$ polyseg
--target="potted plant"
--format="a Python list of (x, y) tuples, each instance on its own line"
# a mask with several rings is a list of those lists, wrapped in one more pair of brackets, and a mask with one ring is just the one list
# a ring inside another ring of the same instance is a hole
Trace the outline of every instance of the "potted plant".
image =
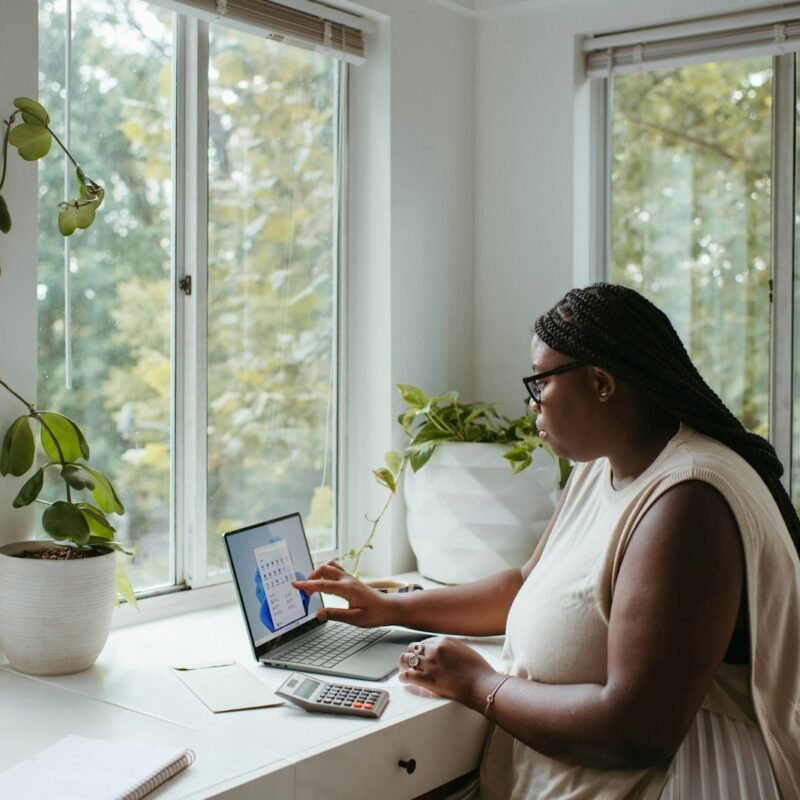
[[(86, 669), (95, 661), (108, 636), (113, 606), (120, 594), (135, 605), (135, 597), (126, 575), (116, 564), (116, 552), (129, 552), (115, 541), (115, 530), (108, 514), (124, 514), (124, 508), (108, 478), (89, 464), (90, 450), (82, 431), (72, 420), (54, 411), (39, 411), (0, 377), (0, 387), (22, 403), (27, 411), (12, 422), (3, 438), (0, 450), (0, 475), (22, 477), (34, 470), (18, 491), (12, 505), (17, 509), (37, 502), (46, 505), (40, 524), (49, 539), (11, 543), (0, 547), (0, 644), (15, 669), (32, 674), (62, 674)], [(6, 121), (2, 147), (3, 159), (0, 181), (1, 191), (7, 174), (9, 146), (14, 146), (24, 160), (37, 160), (47, 155), (54, 140), (75, 166), (78, 183), (78, 199), (60, 203), (59, 228), (64, 236), (90, 226), (103, 199), (103, 188), (87, 177), (50, 126), (50, 116), (41, 104), (28, 98), (16, 98), (14, 111)], [(45, 500), (47, 478), (56, 474), (63, 485), (64, 499)], [(8, 233), (12, 226), (8, 204), (0, 193), (0, 232)], [(31, 421), (39, 428), (40, 458), (37, 464), (37, 448)]]
[[(80, 671), (92, 665), (103, 648), (111, 625), (111, 613), (119, 592), (132, 604), (136, 604), (131, 584), (114, 559), (116, 552), (131, 553), (115, 540), (115, 529), (107, 514), (124, 514), (124, 508), (110, 480), (101, 472), (89, 465), (90, 448), (80, 428), (70, 419), (54, 411), (39, 411), (0, 378), (0, 385), (27, 407), (27, 412), (13, 421), (3, 437), (0, 453), (0, 475), (22, 477), (36, 467), (20, 489), (12, 505), (19, 509), (35, 502), (46, 505), (40, 524), (49, 539), (18, 542), (0, 546), (0, 643), (14, 668), (30, 674), (61, 674)], [(41, 497), (47, 476), (56, 474), (63, 484), (65, 499), (45, 500)], [(38, 424), (42, 458), (36, 466), (36, 443), (30, 420)]]
[(549, 447), (538, 437), (532, 412), (512, 420), (500, 414), (495, 403), (461, 403), (457, 391), (429, 397), (421, 389), (409, 384), (398, 384), (398, 390), (408, 408), (397, 418), (409, 441), (402, 452), (388, 451), (383, 466), (373, 471), (375, 477), (389, 492), (384, 506), (373, 520), (366, 540), (343, 557), (352, 562), (352, 573), (359, 575), (361, 556), (371, 547), (378, 526), (397, 491), (407, 465), (412, 467), (404, 482), (409, 541), (415, 553), (420, 574), (443, 583), (459, 583), (479, 578), (506, 567), (521, 565), (530, 556), (553, 511), (558, 490), (564, 486), (572, 468), (569, 460), (554, 457)]

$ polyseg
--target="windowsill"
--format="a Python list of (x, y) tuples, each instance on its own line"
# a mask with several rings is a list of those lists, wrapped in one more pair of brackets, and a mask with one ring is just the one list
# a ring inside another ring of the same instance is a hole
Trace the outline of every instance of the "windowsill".
[(149, 622), (237, 602), (236, 591), (231, 580), (225, 582), (200, 588), (183, 589), (145, 598), (139, 599), (136, 608), (126, 602), (115, 609), (112, 621), (112, 630)]
[[(138, 624), (142, 624), (153, 621), (238, 602), (236, 591), (232, 581), (228, 580), (222, 583), (204, 587), (178, 590), (138, 600), (138, 610), (127, 603), (121, 604), (114, 612), (111, 626), (114, 630)], [(392, 576), (394, 580), (410, 583), (416, 583), (426, 588), (436, 588), (443, 585), (421, 576), (415, 571)], [(326, 597), (326, 601), (336, 604), (337, 598)]]

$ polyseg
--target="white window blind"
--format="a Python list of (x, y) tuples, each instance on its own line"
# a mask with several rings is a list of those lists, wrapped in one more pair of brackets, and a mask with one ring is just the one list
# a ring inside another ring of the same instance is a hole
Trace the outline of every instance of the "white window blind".
[(196, 17), (211, 22), (221, 22), (249, 33), (264, 35), (268, 38), (325, 53), (352, 63), (362, 63), (365, 56), (364, 34), (374, 32), (374, 23), (369, 19), (311, 0), (287, 0), (283, 3), (266, 0), (154, 0), (159, 4), (179, 11), (191, 9)]
[(611, 74), (622, 74), (670, 66), (760, 55), (779, 55), (800, 50), (800, 4), (790, 4), (757, 12), (723, 15), (688, 22), (586, 37), (583, 43), (583, 49), (586, 55), (586, 72), (589, 77), (605, 77)]

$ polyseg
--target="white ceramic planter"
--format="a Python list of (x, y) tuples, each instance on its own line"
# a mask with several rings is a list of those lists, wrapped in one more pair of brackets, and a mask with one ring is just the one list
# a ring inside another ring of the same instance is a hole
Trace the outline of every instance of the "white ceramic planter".
[(440, 583), (455, 584), (483, 578), (504, 569), (522, 566), (530, 557), (554, 510), (558, 492), (558, 467), (555, 459), (541, 449), (535, 452), (532, 465), (515, 476), (503, 453), (509, 449), (504, 445), (447, 442), (439, 445), (430, 460), (416, 474), (408, 468), (404, 478), (404, 493), (407, 509), (407, 528), (410, 544), (417, 558), (418, 571), (425, 576)]
[(70, 560), (45, 560), (13, 557), (13, 553), (51, 546), (53, 542), (36, 540), (0, 546), (0, 644), (14, 669), (27, 674), (40, 675), (69, 674), (87, 669), (94, 663), (105, 644), (110, 628), (115, 597), (115, 555), (113, 551), (100, 556)]

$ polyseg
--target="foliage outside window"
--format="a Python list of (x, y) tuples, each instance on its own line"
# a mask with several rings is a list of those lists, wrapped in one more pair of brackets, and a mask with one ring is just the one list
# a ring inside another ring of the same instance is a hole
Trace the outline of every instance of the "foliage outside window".
[[(774, 402), (775, 375), (770, 374), (776, 335), (772, 329), (776, 303), (786, 302), (772, 293), (774, 275), (794, 271), (794, 263), (771, 264), (773, 224), (799, 228), (796, 215), (773, 208), (772, 186), (775, 174), (796, 174), (793, 163), (783, 164), (772, 154), (776, 97), (776, 61), (769, 55), (657, 69), (611, 78), (610, 207), (609, 211), (610, 279), (641, 291), (667, 312), (702, 374), (748, 429), (770, 438), (776, 423), (770, 413), (793, 415), (788, 425), (794, 439), (782, 452), (792, 451), (791, 475), (800, 468), (800, 413), (791, 410), (800, 401)], [(799, 377), (797, 346), (793, 363), (777, 364), (775, 369)], [(800, 480), (792, 481), (794, 502), (800, 506)], [(795, 310), (795, 339), (799, 329)], [(778, 58), (796, 60), (793, 55)]]
[[(187, 198), (176, 192), (176, 166), (185, 156), (178, 148), (183, 86), (174, 84), (181, 37), (186, 35), (177, 15), (142, 0), (71, 0), (70, 141), (79, 158), (84, 141), (97, 168), (107, 179), (103, 221), (65, 251), (59, 238), (42, 229), (39, 241), (39, 403), (92, 422), (93, 448), (116, 484), (130, 486), (121, 536), (138, 551), (127, 570), (139, 591), (183, 583), (175, 514), (188, 477), (175, 473), (184, 420), (207, 412), (206, 508), (199, 510), (197, 536), (206, 535), (204, 571), (191, 577), (198, 586), (226, 570), (220, 532), (300, 509), (321, 550), (334, 548), (337, 287), (335, 137), (338, 115), (338, 62), (331, 58), (216, 25), (198, 26), (209, 42), (209, 62), (198, 66), (208, 74), (208, 227), (197, 235), (207, 244), (207, 264), (182, 264), (175, 260)], [(208, 303), (197, 312), (207, 319), (206, 364), (207, 398), (188, 385), (178, 394), (177, 358), (186, 358), (188, 331), (177, 327), (183, 304), (197, 302), (197, 294), (186, 296), (175, 285), (182, 271), (196, 276), (207, 269)], [(40, 97), (56, 109), (65, 105), (65, 3), (45, 0), (40, 3)], [(40, 203), (49, 206), (62, 191), (62, 170), (53, 162), (40, 173)], [(72, 337), (72, 389), (65, 388), (65, 331)], [(65, 307), (65, 263), (71, 297)], [(190, 477), (186, 503), (194, 501)]]

